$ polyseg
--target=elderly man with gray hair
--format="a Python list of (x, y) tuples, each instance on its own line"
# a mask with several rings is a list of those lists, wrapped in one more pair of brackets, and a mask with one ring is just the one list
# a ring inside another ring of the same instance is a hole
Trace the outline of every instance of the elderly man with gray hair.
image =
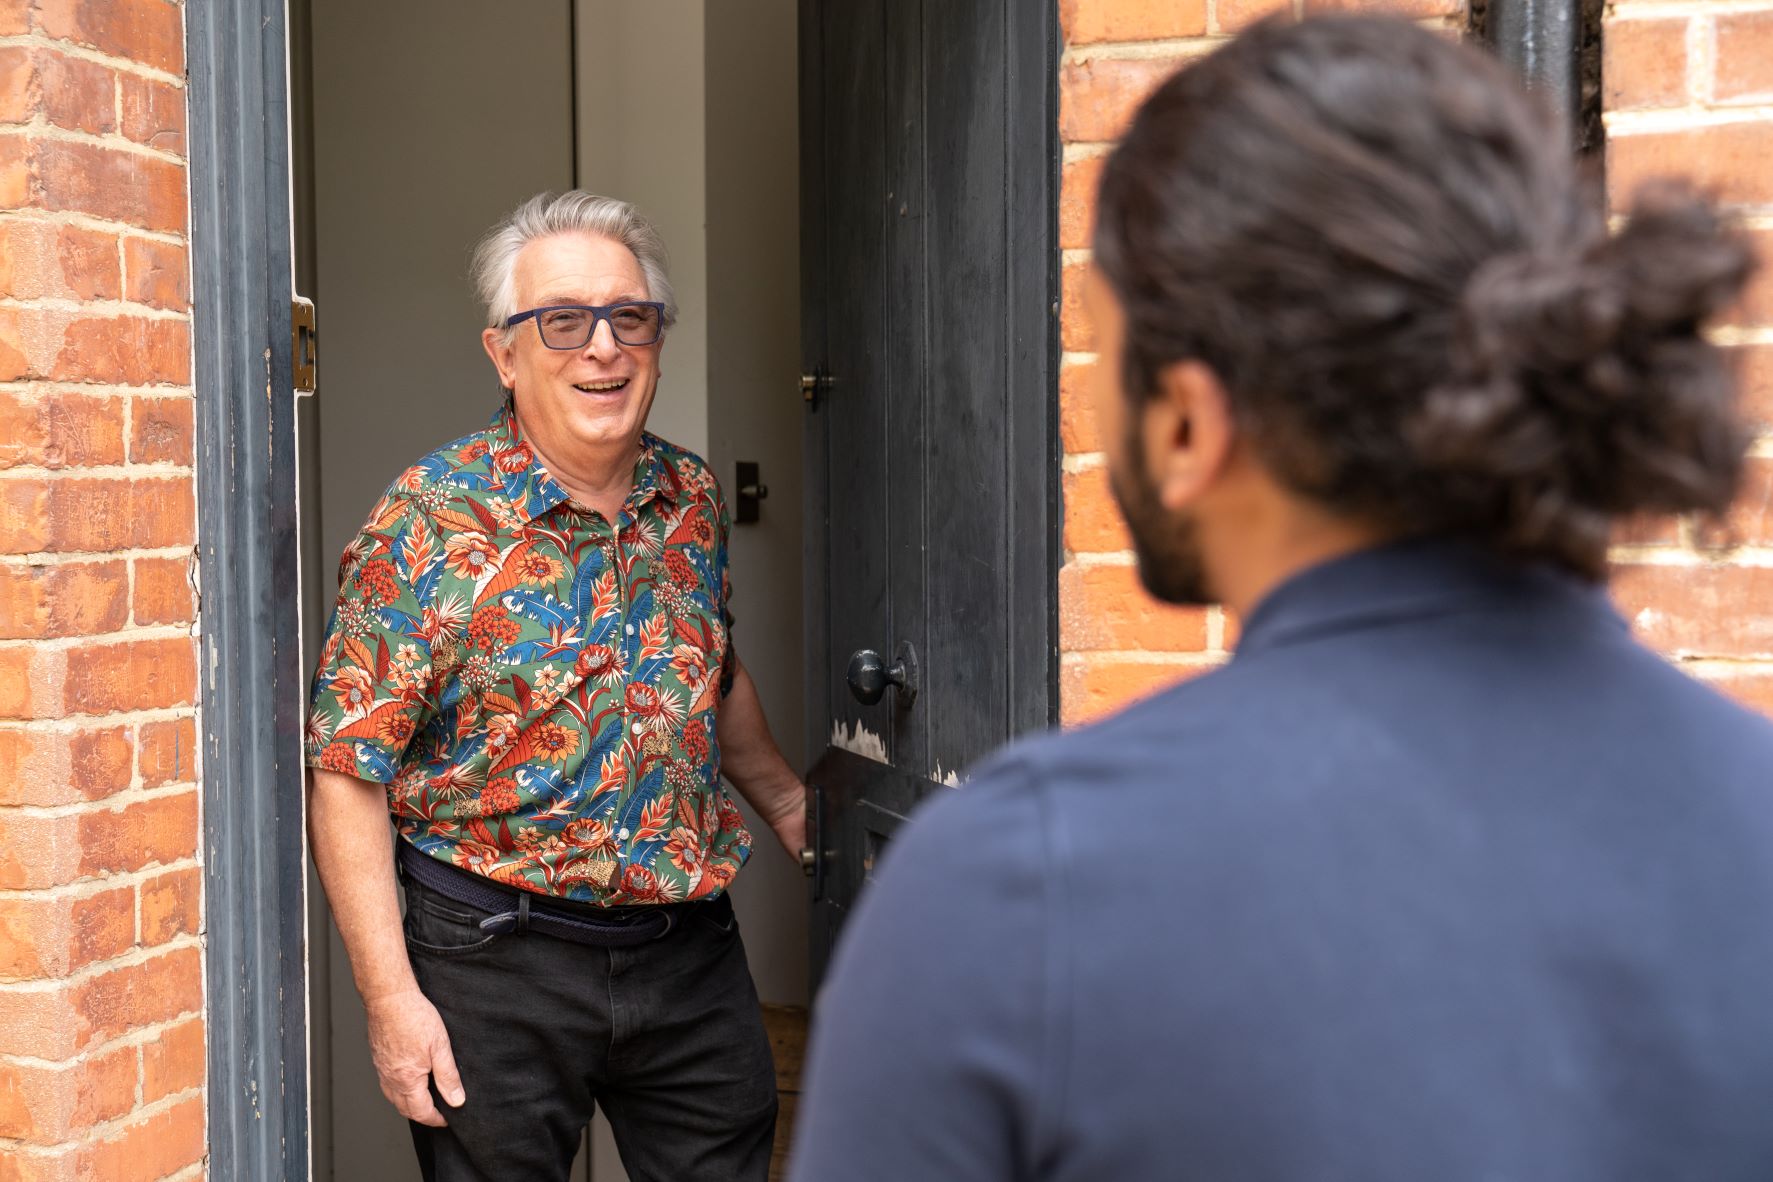
[(426, 1179), (566, 1179), (582, 1131), (600, 1103), (634, 1178), (765, 1179), (777, 1107), (771, 1058), (727, 888), (748, 856), (752, 838), (720, 779), (723, 772), (792, 852), (803, 845), (805, 787), (778, 750), (729, 632), (726, 504), (703, 460), (644, 431), (675, 306), (657, 233), (628, 203), (577, 192), (530, 199), (481, 241), (473, 269), (488, 315), (483, 342), (507, 396), (487, 427), (428, 455), (396, 478), (342, 558), (339, 595), (315, 675), (306, 738), (313, 854), (368, 1012), (371, 1049), (383, 1091), (409, 1121)]

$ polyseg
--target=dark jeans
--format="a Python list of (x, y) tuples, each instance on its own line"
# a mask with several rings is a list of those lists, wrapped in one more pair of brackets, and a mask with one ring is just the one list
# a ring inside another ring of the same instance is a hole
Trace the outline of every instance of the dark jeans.
[(656, 941), (626, 948), (591, 947), (536, 933), (486, 936), (476, 925), (486, 915), (407, 880), (406, 942), (420, 988), (442, 1014), (467, 1096), (463, 1108), (451, 1109), (433, 1095), (450, 1127), (410, 1126), (426, 1182), (564, 1182), (595, 1103), (603, 1106), (631, 1182), (766, 1180), (778, 1102), (771, 1053), (731, 904), (724, 898), (694, 908), (671, 932)]

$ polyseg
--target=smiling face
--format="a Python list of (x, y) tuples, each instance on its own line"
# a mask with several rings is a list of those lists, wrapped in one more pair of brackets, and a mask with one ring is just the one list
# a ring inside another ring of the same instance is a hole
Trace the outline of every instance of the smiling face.
[[(581, 350), (548, 349), (532, 321), (518, 324), (507, 345), (502, 329), (487, 329), (482, 340), (506, 388), (512, 390), (519, 420), (536, 449), (557, 466), (574, 467), (583, 459), (603, 458), (638, 445), (655, 394), (663, 340), (638, 348), (617, 343), (608, 321), (599, 322), (590, 342)], [(517, 310), (568, 304), (603, 306), (651, 298), (642, 270), (631, 251), (614, 239), (591, 233), (567, 233), (530, 241), (518, 254), (513, 273)]]

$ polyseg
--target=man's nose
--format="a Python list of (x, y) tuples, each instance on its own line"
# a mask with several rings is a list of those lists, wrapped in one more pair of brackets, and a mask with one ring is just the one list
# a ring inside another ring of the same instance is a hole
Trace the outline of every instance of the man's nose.
[(585, 355), (600, 362), (608, 362), (613, 360), (619, 355), (620, 346), (614, 337), (612, 325), (607, 318), (597, 320), (585, 350)]

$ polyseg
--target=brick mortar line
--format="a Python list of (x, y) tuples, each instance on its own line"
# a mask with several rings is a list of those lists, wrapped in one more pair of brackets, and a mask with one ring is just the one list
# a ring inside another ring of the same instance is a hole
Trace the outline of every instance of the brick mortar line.
[[(155, 959), (189, 949), (203, 950), (202, 934), (181, 933), (166, 942), (149, 948), (135, 947), (117, 958), (84, 967), (73, 974), (52, 980), (38, 979), (12, 983), (7, 987), (15, 996), (44, 997), (84, 985), (92, 979), (120, 969), (137, 967)], [(203, 1013), (202, 1008), (175, 1015), (172, 1021)], [(88, 1052), (84, 1049), (77, 1053), (83, 1056)]]
[[(137, 886), (162, 875), (188, 869), (202, 870), (203, 862), (194, 855), (169, 862), (146, 866), (129, 871), (115, 872), (108, 876), (83, 879), (71, 883), (42, 888), (0, 888), (0, 902), (14, 899), (29, 900), (69, 901), (95, 896), (106, 891), (133, 885)], [(45, 980), (62, 979), (38, 976), (16, 980)]]
[(1695, 105), (1648, 110), (1608, 111), (1602, 117), (1609, 137), (1628, 138), (1641, 135), (1659, 134), (1742, 125), (1755, 125), (1773, 121), (1773, 104), (1760, 104), (1724, 107)]
[(1200, 57), (1230, 40), (1228, 36), (1210, 33), (1183, 37), (1122, 41), (1093, 42), (1064, 49), (1059, 65), (1087, 64), (1100, 60), (1187, 60)]
[(1615, 0), (1606, 19), (1606, 27), (1616, 24), (1672, 17), (1691, 16), (1773, 14), (1773, 7), (1764, 0), (1640, 0)]
[(0, 394), (13, 394), (44, 399), (60, 394), (76, 394), (88, 397), (107, 399), (144, 398), (159, 401), (193, 401), (193, 394), (188, 387), (161, 386), (145, 387), (97, 383), (85, 384), (45, 380), (38, 382), (12, 382), (0, 383)]
[(1070, 266), (1090, 262), (1093, 256), (1093, 251), (1089, 248), (1079, 248), (1073, 247), (1060, 250), (1062, 266)]
[(1715, 343), (1725, 346), (1773, 344), (1773, 327), (1753, 326), (1723, 326), (1709, 329), (1705, 335)]
[(139, 1028), (133, 1028), (105, 1042), (82, 1049), (75, 1057), (61, 1060), (50, 1060), (36, 1056), (0, 1053), (0, 1062), (43, 1070), (65, 1069), (78, 1064), (83, 1059), (117, 1050), (130, 1045), (141, 1046), (162, 1036), (174, 1028), (188, 1022), (194, 1017), (202, 1019), (207, 1024), (207, 1013), (199, 1010)]
[[(23, 817), (44, 820), (57, 820), (82, 817), (100, 813), (122, 811), (134, 805), (188, 795), (200, 789), (194, 778), (148, 788), (132, 786), (100, 799), (59, 805), (32, 805), (28, 804), (0, 805), (0, 818)], [(0, 891), (0, 896), (12, 891), (51, 890), (74, 883), (61, 883), (45, 888), (9, 888)], [(136, 871), (110, 871), (101, 873), (132, 873)], [(87, 881), (84, 877), (73, 882)]]
[(27, 730), (50, 729), (80, 730), (105, 729), (128, 725), (180, 720), (186, 717), (196, 718), (200, 709), (195, 703), (175, 706), (149, 707), (103, 715), (73, 715), (52, 719), (27, 720), (21, 719), (0, 719), (0, 729), (20, 729)]
[(64, 565), (102, 561), (163, 558), (168, 559), (188, 558), (196, 548), (193, 544), (168, 547), (141, 548), (112, 551), (35, 552), (24, 554), (0, 556), (0, 560), (10, 564), (35, 566)]
[(1225, 651), (1226, 613), (1222, 605), (1214, 604), (1208, 606), (1206, 620), (1206, 643), (1208, 651)]
[(1699, 657), (1683, 657), (1675, 656), (1670, 658), (1684, 670), (1706, 678), (1735, 676), (1744, 673), (1773, 676), (1773, 658), (1734, 658), (1713, 656)]
[(1065, 455), (1062, 460), (1062, 471), (1067, 474), (1073, 474), (1101, 469), (1106, 465), (1106, 453), (1097, 449), (1096, 451), (1072, 453)]
[(146, 464), (113, 464), (78, 467), (53, 467), (23, 464), (0, 470), (0, 482), (16, 476), (26, 476), (36, 479), (48, 478), (59, 482), (68, 479), (107, 478), (138, 479), (163, 476), (192, 478), (195, 472), (190, 466), (165, 463)]
[(124, 300), (94, 300), (86, 301), (61, 297), (18, 298), (10, 296), (0, 296), (0, 307), (28, 311), (57, 311), (116, 317), (123, 315), (152, 320), (171, 320), (189, 322), (192, 317), (192, 312), (157, 307), (153, 305)]
[(1228, 650), (1209, 651), (1204, 649), (1188, 651), (1154, 652), (1143, 650), (1111, 650), (1090, 649), (1086, 650), (1068, 650), (1061, 653), (1061, 665), (1084, 666), (1103, 660), (1110, 660), (1128, 664), (1159, 665), (1185, 667), (1196, 667), (1219, 664), (1228, 654)]
[(1703, 551), (1676, 545), (1619, 545), (1609, 548), (1608, 557), (1613, 564), (1688, 569), (1721, 568), (1752, 569), (1773, 569), (1773, 546), (1758, 545), (1711, 549)]
[(116, 133), (99, 135), (66, 128), (50, 123), (45, 115), (40, 113), (26, 123), (0, 125), (0, 136), (14, 136), (80, 144), (147, 157), (178, 166), (183, 171), (188, 171), (188, 162), (185, 157), (135, 141)]
[(0, 640), (0, 653), (27, 646), (35, 651), (64, 652), (72, 649), (101, 645), (111, 645), (144, 641), (193, 638), (186, 625), (174, 624), (170, 625), (145, 625), (99, 634), (52, 637), (48, 638), (19, 638)]
[(1115, 147), (1115, 141), (1067, 141), (1062, 146), (1062, 162), (1068, 164), (1079, 160), (1090, 159), (1105, 156)]
[(123, 73), (169, 84), (181, 91), (185, 89), (185, 79), (180, 75), (138, 62), (131, 58), (119, 57), (69, 41), (55, 39), (41, 33), (0, 36), (0, 48), (17, 46), (47, 48), (70, 57), (105, 65)]
[[(201, 1098), (205, 1092), (202, 1084), (159, 1099), (151, 1104), (139, 1106), (126, 1113), (108, 1120), (84, 1126), (76, 1130), (80, 1135), (79, 1140), (59, 1142), (52, 1145), (43, 1145), (11, 1138), (0, 1138), (0, 1146), (6, 1147), (9, 1152), (28, 1151), (44, 1156), (64, 1154), (70, 1147), (77, 1149), (127, 1133), (129, 1125), (150, 1120), (193, 1098)], [(180, 1167), (182, 1171), (190, 1167)]]
[(1099, 358), (1099, 353), (1091, 351), (1071, 351), (1062, 353), (1060, 357), (1060, 366), (1081, 366), (1095, 363)]
[(117, 233), (121, 236), (131, 236), (188, 248), (189, 242), (188, 235), (148, 229), (131, 224), (77, 211), (21, 209), (17, 210), (0, 210), (0, 223), (19, 222), (70, 226), (95, 232)]
[(1067, 551), (1065, 566), (1089, 567), (1094, 566), (1130, 566), (1135, 564), (1136, 556), (1132, 550), (1119, 550), (1117, 551)]

